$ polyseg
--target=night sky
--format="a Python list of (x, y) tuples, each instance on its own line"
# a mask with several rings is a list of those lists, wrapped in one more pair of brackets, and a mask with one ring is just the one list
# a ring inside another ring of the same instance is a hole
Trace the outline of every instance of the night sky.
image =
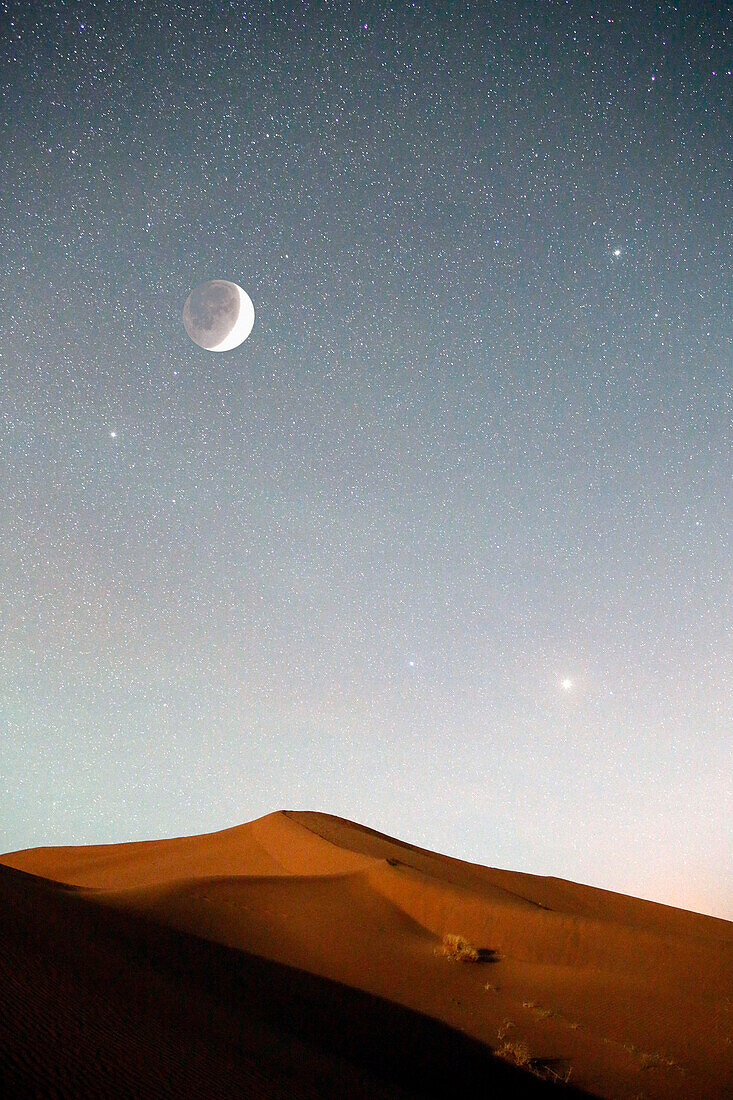
[[(5, 0), (0, 6), (0, 850), (192, 834), (228, 827), (284, 807), (332, 812), (432, 849), (496, 867), (547, 874), (732, 918), (733, 498), (733, 80), (726, 4), (543, 0), (419, 3)], [(229, 353), (207, 353), (189, 340), (180, 316), (190, 289), (208, 278), (233, 279), (253, 298), (257, 318), (250, 339)]]

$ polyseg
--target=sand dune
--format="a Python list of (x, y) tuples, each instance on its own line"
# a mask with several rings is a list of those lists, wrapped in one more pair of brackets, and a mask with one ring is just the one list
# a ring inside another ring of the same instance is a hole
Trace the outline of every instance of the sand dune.
[[(137, 844), (35, 849), (1, 856), (2, 920), (12, 950), (4, 960), (3, 989), (15, 990), (19, 1006), (0, 1015), (0, 1055), (22, 1083), (70, 1078), (69, 1061), (92, 1082), (87, 1090), (63, 1095), (119, 1095), (131, 1080), (130, 1094), (160, 1096), (163, 1064), (172, 1095), (273, 1096), (484, 1095), (493, 1080), (497, 1096), (553, 1094), (715, 1100), (733, 1097), (733, 926), (729, 922), (551, 878), (481, 867), (429, 852), (330, 815), (287, 811), (214, 834)], [(446, 933), (461, 934), (482, 951), (479, 962), (456, 963), (438, 953)], [(73, 1034), (80, 1053), (75, 1062), (67, 1047)], [(147, 1059), (153, 1060), (156, 1080), (145, 1078)], [(119, 1077), (111, 1092), (102, 1071)], [(64, 970), (56, 959), (77, 959)], [(89, 1051), (77, 1044), (82, 1028)], [(107, 1011), (117, 1023), (100, 1025)]]

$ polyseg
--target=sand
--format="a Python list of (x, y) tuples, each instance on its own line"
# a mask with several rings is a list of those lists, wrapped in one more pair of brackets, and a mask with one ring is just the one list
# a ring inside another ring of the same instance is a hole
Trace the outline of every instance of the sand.
[[(285, 811), (219, 833), (141, 843), (32, 849), (0, 856), (0, 1078), (10, 1096), (221, 1097), (577, 1096), (730, 1100), (733, 1096), (733, 923), (556, 879), (482, 867), (426, 851), (328, 814)], [(463, 936), (478, 951), (477, 961), (455, 961), (441, 952), (446, 934)]]

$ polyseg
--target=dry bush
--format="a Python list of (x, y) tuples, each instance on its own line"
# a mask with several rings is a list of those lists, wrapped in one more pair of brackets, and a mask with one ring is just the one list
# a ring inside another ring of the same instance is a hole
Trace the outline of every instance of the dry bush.
[[(641, 1051), (634, 1043), (621, 1043), (620, 1046), (637, 1057), (642, 1070), (662, 1067), (677, 1068), (684, 1072), (684, 1069), (673, 1060), (665, 1056), (659, 1052), (651, 1052)], [(613, 1040), (604, 1039), (603, 1041), (612, 1044)]]
[(675, 1061), (663, 1055), (659, 1052), (637, 1052), (638, 1057), (641, 1069), (646, 1069), (655, 1068), (663, 1066), (672, 1068), (676, 1066)]
[(530, 1057), (529, 1050), (526, 1044), (521, 1042), (510, 1042), (504, 1041), (502, 1047), (496, 1050), (496, 1054), (500, 1057), (518, 1066), (528, 1066), (530, 1062)]
[(499, 1040), (504, 1040), (509, 1030), (515, 1027), (515, 1025), (513, 1021), (506, 1019), (497, 1033)]
[(435, 953), (447, 958), (452, 961), (469, 962), (478, 962), (479, 958), (479, 952), (477, 948), (462, 936), (454, 934), (446, 934), (443, 938), (441, 946), (437, 948)]
[(510, 1041), (506, 1039), (507, 1033), (515, 1026), (512, 1020), (506, 1020), (497, 1033), (498, 1038), (503, 1044), (493, 1052), (497, 1056), (512, 1064), (526, 1069), (535, 1076), (546, 1081), (550, 1081), (560, 1084), (569, 1084), (573, 1069), (569, 1067), (562, 1073), (552, 1067), (548, 1060), (531, 1057), (529, 1049), (525, 1043), (520, 1041)]

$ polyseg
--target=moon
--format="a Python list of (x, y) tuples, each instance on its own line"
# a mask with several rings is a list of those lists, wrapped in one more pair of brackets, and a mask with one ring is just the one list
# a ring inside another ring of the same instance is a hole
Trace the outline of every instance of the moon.
[(238, 284), (224, 280), (211, 280), (194, 288), (189, 295), (183, 309), (183, 323), (190, 338), (199, 346), (207, 351), (222, 352), (236, 348), (249, 336), (254, 324), (254, 306), (249, 296)]

